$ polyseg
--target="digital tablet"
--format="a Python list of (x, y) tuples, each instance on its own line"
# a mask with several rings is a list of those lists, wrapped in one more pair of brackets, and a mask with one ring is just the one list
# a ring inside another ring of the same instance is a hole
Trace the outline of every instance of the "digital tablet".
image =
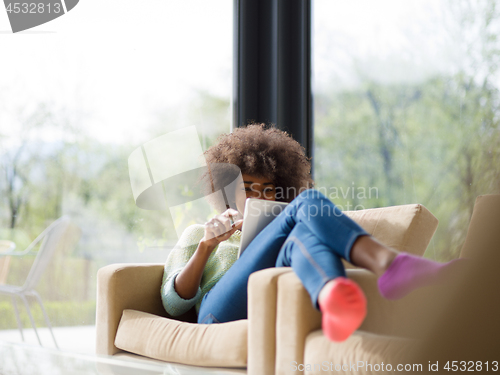
[(248, 246), (253, 239), (277, 216), (281, 213), (288, 204), (288, 203), (265, 200), (253, 198), (247, 198), (246, 201), (243, 222), (241, 240), (240, 246), (238, 254), (238, 259), (242, 253)]

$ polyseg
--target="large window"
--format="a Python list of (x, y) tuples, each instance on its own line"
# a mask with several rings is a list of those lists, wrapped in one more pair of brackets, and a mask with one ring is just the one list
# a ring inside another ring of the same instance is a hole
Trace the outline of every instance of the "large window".
[[(65, 16), (17, 35), (10, 34), (7, 16), (0, 11), (0, 36), (2, 46), (0, 85), (0, 240), (13, 241), (20, 252), (53, 221), (67, 213), (83, 234), (74, 247), (54, 257), (38, 288), (54, 326), (94, 324), (96, 272), (103, 265), (119, 262), (163, 262), (178, 236), (169, 210), (141, 210), (135, 204), (129, 178), (128, 158), (140, 146), (173, 130), (196, 126), (202, 151), (211, 145), (219, 134), (230, 131), (233, 51), (233, 2), (229, 0), (145, 0), (139, 3), (111, 0), (104, 2), (84, 0)], [(345, 211), (421, 202), (441, 221), (426, 255), (442, 261), (458, 256), (476, 195), (500, 192), (499, 42), (500, 16), (496, 0), (351, 0), (317, 0), (313, 1), (312, 36), (314, 104), (314, 169), (317, 186)], [(289, 51), (309, 51), (307, 16), (297, 22), (296, 16), (308, 11), (308, 2), (236, 2), (247, 15), (239, 18), (238, 41), (246, 40), (235, 77), (247, 76), (246, 86), (241, 84), (236, 108), (257, 108), (256, 114), (244, 112), (238, 126), (251, 118), (261, 122), (273, 120), (286, 129), (285, 115), (301, 118), (296, 127), (309, 144), (308, 55), (289, 57)], [(21, 284), (35, 258), (33, 254), (13, 259), (0, 275), (0, 283)], [(13, 307), (8, 298), (0, 298), (0, 330), (17, 329)], [(40, 311), (34, 314), (38, 324), (44, 325)], [(21, 314), (25, 326), (29, 326), (28, 316)]]
[(315, 0), (313, 14), (315, 153), (314, 165), (318, 186), (325, 188), (332, 199), (347, 210), (414, 203), (422, 203), (440, 220), (439, 226), (425, 256), (441, 260), (457, 257), (461, 248), (476, 196), (500, 192), (500, 164), (499, 85), (498, 64), (500, 56), (498, 37), (500, 21), (497, 1), (431, 0), (427, 1), (367, 0), (345, 1)]
[[(0, 34), (2, 49), (0, 84), (0, 240), (12, 240), (21, 251), (54, 220), (67, 213), (83, 233), (75, 247), (55, 256), (38, 287), (53, 325), (92, 325), (95, 318), (96, 271), (103, 265), (120, 262), (164, 262), (177, 236), (169, 211), (146, 211), (136, 207), (131, 188), (127, 161), (131, 152), (146, 142), (176, 129), (195, 126), (203, 149), (207, 148), (219, 134), (230, 131), (232, 79), (232, 2), (227, 0), (204, 1), (150, 0), (132, 2), (113, 1), (82, 1), (66, 15), (48, 23), (15, 35), (5, 32)], [(34, 255), (11, 259), (6, 282), (10, 284), (21, 284), (34, 260)], [(14, 311), (9, 298), (0, 297), (0, 330), (17, 328)], [(1, 12), (0, 30), (10, 29), (5, 12)], [(28, 316), (22, 311), (21, 315), (26, 328), (30, 326)], [(42, 315), (35, 311), (37, 324), (44, 326)]]

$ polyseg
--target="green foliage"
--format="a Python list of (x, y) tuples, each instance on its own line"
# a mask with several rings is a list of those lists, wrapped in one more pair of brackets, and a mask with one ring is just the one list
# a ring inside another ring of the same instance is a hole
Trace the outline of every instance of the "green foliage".
[[(491, 86), (479, 86), (471, 79), (466, 79), (462, 73), (454, 77), (436, 77), (420, 84), (385, 85), (368, 82), (362, 88), (345, 92), (326, 93), (317, 99), (316, 125), (315, 129), (316, 143), (315, 167), (317, 183), (321, 187), (356, 190), (357, 195), (348, 194), (332, 197), (340, 206), (365, 208), (412, 203), (422, 203), (442, 222), (434, 240), (437, 253), (432, 255), (442, 259), (449, 259), (457, 256), (463, 241), (467, 224), (477, 195), (500, 192), (500, 147), (500, 126), (497, 107), (500, 100), (498, 89)], [(378, 196), (364, 196), (358, 191), (377, 187)]]
[[(148, 250), (153, 249), (164, 259), (177, 239), (173, 219), (169, 211), (146, 211), (136, 207), (129, 182), (128, 159), (131, 152), (141, 144), (123, 144), (119, 145), (103, 143), (86, 134), (83, 128), (69, 117), (65, 118), (62, 110), (43, 104), (22, 110), (26, 113), (17, 118), (19, 131), (16, 136), (0, 138), (0, 175), (17, 172), (12, 178), (14, 189), (4, 179), (0, 179), (0, 239), (13, 240), (21, 252), (51, 223), (62, 214), (69, 214), (74, 222), (82, 231), (82, 236), (76, 247), (64, 253), (56, 253), (37, 287), (54, 325), (90, 324), (94, 321), (95, 303), (89, 302), (95, 299), (97, 270), (106, 264), (127, 261), (142, 261), (140, 255), (148, 255)], [(193, 98), (186, 115), (179, 108), (168, 108), (158, 116), (157, 123), (150, 126), (151, 139), (181, 126), (196, 125), (203, 148), (209, 147), (222, 132), (228, 132), (230, 128), (229, 99), (212, 96), (205, 92), (200, 92)], [(12, 258), (7, 280), (8, 284), (23, 285), (35, 258), (34, 254)], [(10, 301), (0, 302), (0, 328), (15, 328), (16, 324)], [(37, 140), (37, 132), (53, 129), (66, 131), (68, 136), (53, 142)], [(39, 324), (41, 315), (36, 306), (33, 310)], [(11, 201), (17, 204), (15, 214), (11, 209)], [(29, 324), (25, 313), (23, 319), (25, 325)], [(193, 220), (186, 215), (183, 220)], [(176, 121), (182, 117), (183, 122)]]
[[(44, 301), (61, 301), (66, 300), (83, 301), (91, 299), (95, 296), (96, 284), (96, 275), (98, 268), (103, 265), (88, 259), (77, 258), (63, 254), (56, 254), (53, 258), (43, 275), (36, 289)], [(28, 255), (21, 258), (12, 257), (7, 280), (7, 284), (22, 286), (32, 266), (35, 256), (33, 255)]]
[[(428, 72), (421, 63), (426, 60), (426, 47), (411, 49), (411, 63), (403, 50), (393, 50), (390, 59), (379, 57), (350, 56), (357, 66), (343, 73), (355, 75), (359, 84), (346, 89), (338, 89), (341, 78), (327, 85), (321, 81), (322, 90), (315, 93), (315, 176), (318, 186), (342, 188), (344, 193), (349, 188), (377, 188), (378, 195), (369, 196), (345, 194), (334, 196), (332, 200), (347, 209), (377, 207), (397, 204), (422, 203), (441, 221), (426, 255), (446, 261), (459, 255), (476, 197), (483, 194), (498, 194), (500, 190), (500, 98), (498, 80), (500, 57), (500, 40), (497, 35), (500, 24), (500, 9), (496, 0), (450, 0), (443, 2), (441, 21), (429, 20), (429, 26), (436, 27), (436, 31), (409, 33), (410, 41), (414, 36), (430, 46), (430, 51), (439, 48), (443, 51), (431, 59)], [(404, 68), (407, 78), (392, 72), (392, 67)], [(438, 68), (440, 56), (445, 57), (446, 67)], [(332, 55), (333, 60), (339, 55), (336, 50)], [(401, 27), (401, 34), (406, 36), (405, 29)]]
[[(96, 303), (94, 299), (89, 301), (44, 301), (44, 305), (48, 316), (52, 326), (68, 326), (91, 325), (95, 324), (95, 319)], [(17, 325), (14, 307), (10, 299), (0, 300), (0, 330), (7, 329), (17, 329)], [(30, 303), (30, 309), (36, 324), (37, 328), (46, 326), (42, 311), (37, 303)], [(31, 323), (25, 307), (18, 298), (17, 303), (23, 328), (31, 328)]]

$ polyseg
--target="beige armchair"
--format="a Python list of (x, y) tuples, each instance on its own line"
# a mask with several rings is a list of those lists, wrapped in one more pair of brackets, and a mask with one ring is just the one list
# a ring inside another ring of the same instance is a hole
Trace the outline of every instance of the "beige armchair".
[(278, 282), (278, 290), (276, 338), (277, 343), (275, 369), (275, 374), (318, 374), (330, 371), (340, 374), (371, 374), (381, 372), (380, 364), (391, 364), (396, 371), (396, 365), (408, 363), (407, 358), (416, 348), (416, 339), (421, 337), (428, 319), (434, 314), (439, 313), (435, 303), (444, 292), (440, 289), (432, 291), (432, 297), (427, 287), (417, 291), (398, 301), (389, 301), (380, 296), (374, 274), (364, 270), (347, 270), (348, 277), (356, 282), (363, 290), (367, 298), (367, 316), (361, 327), (345, 341), (340, 343), (330, 342), (323, 334), (321, 327), (321, 313), (313, 308), (309, 296), (296, 276), (293, 272), (280, 275)]
[[(354, 374), (358, 375), (380, 373), (383, 367), (389, 372), (388, 364), (394, 371), (405, 370), (409, 372), (427, 372), (430, 359), (434, 365), (438, 359), (444, 367), (445, 360), (497, 360), (491, 353), (498, 353), (498, 314), (500, 304), (496, 297), (498, 289), (498, 253), (500, 237), (500, 195), (478, 196), (465, 243), (460, 254), (460, 258), (475, 258), (483, 253), (484, 257), (477, 260), (475, 267), (470, 269), (468, 264), (463, 264), (463, 269), (448, 284), (422, 288), (397, 301), (389, 301), (379, 295), (376, 276), (364, 270), (347, 270), (348, 277), (358, 283), (366, 295), (368, 315), (360, 328), (343, 343), (331, 343), (323, 334), (321, 327), (321, 314), (313, 308), (308, 294), (293, 271), (279, 275), (276, 327), (276, 351), (275, 374), (322, 374), (329, 371), (339, 374)], [(497, 282), (488, 284), (485, 280)], [(485, 273), (489, 266), (490, 274)], [(438, 370), (445, 372), (442, 367)]]
[[(96, 325), (97, 335), (97, 354), (101, 354), (140, 359), (149, 358), (192, 365), (225, 368), (247, 368), (248, 374), (264, 374), (283, 373), (282, 368), (290, 369), (290, 361), (299, 361), (306, 334), (318, 328), (319, 313), (312, 308), (309, 297), (303, 295), (302, 286), (290, 268), (273, 268), (257, 272), (251, 275), (248, 288), (248, 319), (227, 323), (208, 325), (198, 325), (192, 313), (175, 319), (168, 317), (161, 303), (160, 292), (163, 269), (163, 264), (115, 264), (99, 269), (98, 276), (97, 317)], [(437, 227), (437, 220), (423, 205), (409, 205), (345, 212), (370, 233), (383, 242), (399, 250), (422, 255)], [(367, 288), (372, 288), (372, 276), (359, 270), (350, 270), (348, 275)], [(369, 317), (365, 323), (377, 326), (378, 322)]]
[(168, 316), (162, 305), (160, 291), (163, 272), (163, 264), (113, 264), (102, 268), (98, 272), (97, 312), (96, 323), (96, 353), (124, 358), (143, 359), (150, 358), (191, 365), (226, 368), (245, 368), (250, 365), (247, 352), (262, 353), (257, 360), (270, 368), (274, 368), (274, 353), (267, 351), (274, 348), (275, 338), (276, 294), (277, 277), (288, 269), (282, 268), (269, 269), (258, 277), (252, 279), (249, 285), (249, 310), (248, 319), (228, 323), (208, 325), (198, 325), (193, 310), (182, 316), (174, 319)]
[[(500, 313), (500, 275), (499, 271), (500, 263), (500, 195), (485, 195), (477, 197), (468, 230), (466, 239), (461, 251), (460, 257), (469, 259), (459, 279), (450, 285), (447, 296), (436, 303), (441, 312), (432, 317), (426, 327), (424, 339), (419, 341), (419, 348), (413, 354), (411, 360), (415, 363), (439, 363), (437, 374), (448, 374), (457, 370), (464, 371), (464, 363), (466, 371), (485, 372), (497, 372), (499, 363), (500, 333), (499, 317)], [(448, 364), (451, 371), (444, 368)]]

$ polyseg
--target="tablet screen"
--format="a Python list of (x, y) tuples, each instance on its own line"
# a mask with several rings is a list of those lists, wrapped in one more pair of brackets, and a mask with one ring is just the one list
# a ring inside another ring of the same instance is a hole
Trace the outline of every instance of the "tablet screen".
[(242, 230), (242, 234), (238, 257), (240, 257), (242, 253), (254, 238), (277, 216), (281, 213), (288, 203), (265, 200), (253, 198), (247, 198), (246, 201)]

